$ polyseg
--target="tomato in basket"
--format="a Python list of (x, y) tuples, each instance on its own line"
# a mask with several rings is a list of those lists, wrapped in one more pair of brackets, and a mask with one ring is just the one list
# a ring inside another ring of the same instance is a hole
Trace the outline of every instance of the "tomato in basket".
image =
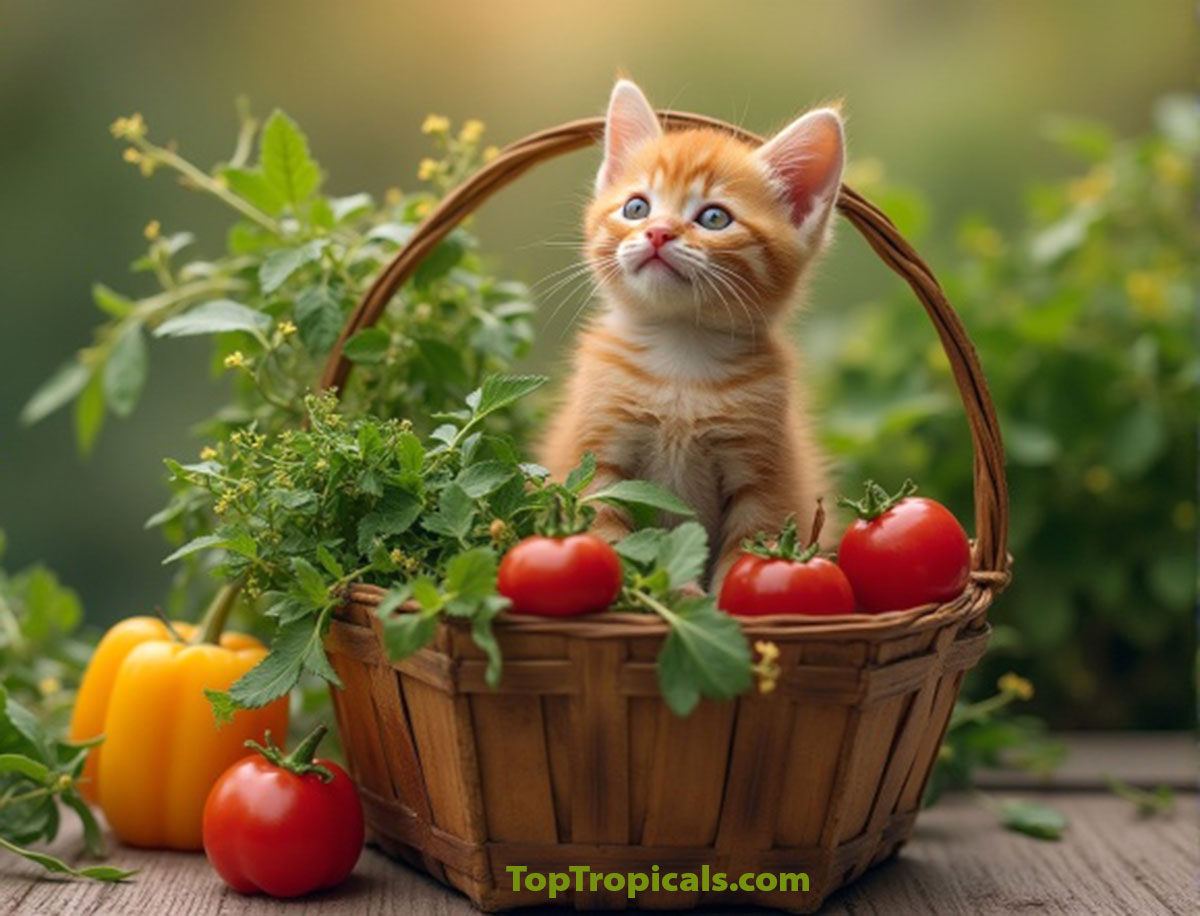
[(907, 480), (898, 493), (889, 494), (875, 482), (867, 482), (865, 496), (860, 502), (842, 498), (838, 504), (853, 509), (859, 517), (843, 535), (838, 552), (838, 562), (851, 584), (859, 608), (871, 614), (949, 601), (960, 595), (968, 583), (970, 572), (970, 547), (966, 533), (952, 513), (937, 501), (913, 496), (917, 485)]
[(789, 518), (778, 538), (770, 544), (761, 533), (754, 542), (746, 544), (742, 556), (736, 560), (723, 581), (718, 607), (735, 616), (761, 616), (773, 614), (801, 614), (827, 616), (849, 614), (854, 611), (854, 596), (849, 582), (837, 564), (819, 555), (816, 535), (820, 525), (819, 520), (809, 547), (799, 548), (794, 518)]
[(511, 612), (550, 617), (568, 617), (605, 610), (616, 598), (623, 582), (619, 557), (611, 545), (597, 535), (580, 533), (563, 537), (533, 536), (525, 538), (509, 550), (502, 559), (498, 572), (498, 592), (512, 601)]

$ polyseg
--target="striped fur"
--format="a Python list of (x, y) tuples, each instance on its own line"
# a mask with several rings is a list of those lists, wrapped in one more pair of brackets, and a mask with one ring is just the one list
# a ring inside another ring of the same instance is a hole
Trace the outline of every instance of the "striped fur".
[[(628, 477), (652, 480), (670, 488), (695, 508), (711, 539), (711, 584), (718, 586), (742, 539), (759, 530), (777, 530), (791, 512), (806, 526), (825, 487), (824, 462), (809, 431), (796, 382), (797, 362), (783, 327), (803, 274), (825, 243), (843, 157), (840, 118), (828, 109), (799, 119), (759, 152), (715, 129), (663, 134), (639, 89), (622, 80), (610, 101), (605, 161), (597, 181), (597, 194), (585, 217), (585, 253), (597, 280), (602, 307), (580, 336), (565, 399), (543, 444), (543, 463), (560, 478), (589, 450), (598, 458), (597, 488)], [(709, 231), (695, 221), (699, 211), (715, 203), (729, 210), (734, 221), (724, 229)], [(628, 520), (614, 510), (604, 510), (597, 528), (614, 539), (627, 531)], [(640, 221), (624, 218), (623, 205), (636, 194), (650, 202), (650, 214)], [(672, 238), (656, 250), (649, 240), (652, 226), (667, 232)]]

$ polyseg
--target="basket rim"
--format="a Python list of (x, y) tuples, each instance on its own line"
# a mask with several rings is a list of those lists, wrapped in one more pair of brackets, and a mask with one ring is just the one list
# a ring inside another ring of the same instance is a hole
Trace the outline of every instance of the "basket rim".
[[(948, 602), (876, 614), (859, 613), (831, 616), (781, 614), (736, 618), (747, 637), (775, 638), (793, 636), (854, 638), (874, 641), (921, 632), (972, 617), (989, 607), (998, 588), (1006, 581), (975, 575), (960, 595)], [(555, 618), (513, 614), (505, 610), (494, 618), (495, 629), (516, 634), (555, 635), (580, 638), (666, 637), (669, 626), (656, 615), (631, 612), (607, 611), (565, 618)], [(347, 591), (347, 604), (362, 608), (372, 616), (388, 591), (384, 587), (360, 582)], [(452, 626), (463, 622), (448, 618), (445, 623)]]

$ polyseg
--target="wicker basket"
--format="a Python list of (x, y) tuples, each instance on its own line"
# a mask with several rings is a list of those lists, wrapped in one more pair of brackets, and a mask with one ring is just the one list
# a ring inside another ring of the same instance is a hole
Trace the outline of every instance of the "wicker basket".
[[(345, 686), (333, 695), (343, 746), (363, 798), (372, 843), (463, 892), (485, 911), (549, 902), (546, 892), (513, 891), (510, 864), (548, 874), (582, 864), (603, 872), (726, 872), (733, 881), (743, 873), (807, 872), (810, 891), (640, 892), (638, 907), (685, 908), (711, 903), (759, 904), (806, 912), (817, 909), (828, 894), (894, 853), (909, 835), (963, 676), (985, 650), (987, 607), (1008, 578), (1006, 488), (999, 428), (974, 349), (930, 271), (882, 213), (846, 186), (837, 205), (887, 265), (905, 278), (925, 307), (949, 356), (973, 436), (976, 514), (972, 580), (964, 594), (951, 603), (873, 616), (833, 618), (765, 617), (743, 626), (748, 636), (777, 642), (783, 671), (776, 693), (702, 704), (685, 720), (672, 715), (659, 697), (654, 665), (666, 628), (651, 616), (610, 613), (564, 621), (501, 615), (495, 626), (505, 660), (502, 684), (494, 691), (484, 684), (485, 660), (465, 629), (443, 623), (432, 645), (398, 664), (388, 662), (374, 610), (383, 592), (357, 587), (331, 627), (326, 648)], [(483, 200), (539, 162), (596, 143), (603, 134), (601, 118), (565, 124), (517, 142), (444, 199), (379, 277), (345, 328), (325, 370), (324, 386), (340, 386), (350, 368), (341, 347), (352, 334), (372, 324), (424, 256)], [(586, 890), (561, 896), (579, 909), (622, 909), (632, 905), (624, 891)], [(762, 140), (719, 121), (664, 111), (667, 127), (702, 125), (728, 130), (754, 144)]]

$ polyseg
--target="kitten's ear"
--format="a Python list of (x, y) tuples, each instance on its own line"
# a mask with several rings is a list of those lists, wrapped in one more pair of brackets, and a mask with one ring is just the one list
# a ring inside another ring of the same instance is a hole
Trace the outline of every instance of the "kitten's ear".
[(810, 112), (796, 120), (760, 148), (756, 154), (778, 181), (791, 210), (792, 221), (805, 235), (823, 228), (838, 193), (845, 159), (845, 146), (842, 120), (838, 111), (832, 108), (821, 108)]
[(608, 105), (605, 133), (605, 157), (596, 180), (596, 193), (603, 191), (620, 172), (635, 149), (646, 141), (662, 136), (662, 129), (654, 110), (640, 89), (629, 79), (621, 79), (615, 85)]

